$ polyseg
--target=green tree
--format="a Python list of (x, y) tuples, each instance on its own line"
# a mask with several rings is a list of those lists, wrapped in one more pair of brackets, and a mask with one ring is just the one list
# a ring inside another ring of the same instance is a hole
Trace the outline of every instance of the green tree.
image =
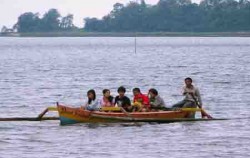
[(57, 9), (50, 9), (47, 13), (46, 12), (41, 20), (41, 29), (42, 27), (41, 31), (45, 32), (49, 32), (58, 31), (60, 30), (60, 18), (61, 16)]
[(97, 19), (98, 18), (86, 18), (84, 19), (85, 23), (85, 28), (84, 28), (85, 30), (90, 32), (95, 31), (99, 32), (102, 31), (103, 31), (103, 26), (104, 26), (102, 21)]
[(65, 31), (68, 31), (74, 29), (75, 26), (73, 24), (73, 14), (68, 14), (68, 15), (64, 17), (63, 16), (61, 21), (60, 24), (60, 28)]
[(5, 33), (6, 32), (8, 28), (5, 26), (3, 26), (1, 30), (2, 33)]
[(37, 13), (33, 14), (35, 13), (28, 12), (23, 14), (18, 17), (18, 22), (15, 24), (18, 31), (19, 32), (34, 32), (39, 31), (40, 27), (40, 23), (41, 21), (39, 17), (39, 14)]

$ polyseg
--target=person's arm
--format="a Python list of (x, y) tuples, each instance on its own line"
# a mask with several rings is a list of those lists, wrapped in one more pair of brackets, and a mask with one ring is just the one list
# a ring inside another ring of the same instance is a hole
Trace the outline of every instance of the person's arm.
[(199, 89), (197, 88), (196, 87), (195, 94), (197, 96), (198, 100), (199, 103), (202, 108), (202, 101)]
[(126, 106), (131, 106), (131, 101), (127, 96), (126, 98), (126, 104), (125, 102)]
[(104, 98), (103, 97), (99, 99), (96, 99), (100, 106), (101, 107), (105, 106)]
[(114, 100), (114, 105), (118, 104), (117, 103), (118, 97), (116, 96)]
[(142, 95), (142, 99), (144, 99), (142, 101), (143, 105), (149, 105), (150, 103), (149, 104), (149, 99), (146, 95)]
[(112, 97), (112, 100), (111, 105), (114, 106), (115, 106), (115, 97)]
[(158, 97), (157, 97), (154, 102), (149, 103), (155, 107), (166, 107), (165, 103), (163, 99), (164, 98)]
[(161, 103), (161, 101), (157, 98), (155, 98), (153, 102), (150, 102), (150, 105), (153, 107), (158, 107)]
[(81, 107), (82, 109), (86, 109), (86, 108), (88, 104), (88, 102), (85, 102)]

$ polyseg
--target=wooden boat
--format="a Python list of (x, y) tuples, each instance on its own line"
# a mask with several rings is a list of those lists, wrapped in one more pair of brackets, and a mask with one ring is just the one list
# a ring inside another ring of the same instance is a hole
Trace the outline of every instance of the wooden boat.
[(190, 114), (190, 112), (201, 111), (198, 109), (189, 109), (177, 111), (169, 111), (147, 112), (135, 112), (129, 113), (124, 110), (123, 109), (118, 107), (104, 108), (99, 111), (91, 111), (85, 110), (81, 108), (74, 108), (57, 104), (57, 108), (59, 115), (60, 123), (61, 125), (65, 125), (79, 123), (94, 123), (115, 122), (153, 122), (166, 123), (173, 122), (198, 120), (196, 119), (191, 119), (186, 117)]

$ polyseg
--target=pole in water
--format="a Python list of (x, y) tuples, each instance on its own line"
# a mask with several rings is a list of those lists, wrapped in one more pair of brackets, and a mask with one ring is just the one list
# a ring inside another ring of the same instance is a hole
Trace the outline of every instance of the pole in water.
[(134, 39), (135, 45), (135, 55), (137, 52), (137, 41), (136, 32), (135, 34), (135, 41)]

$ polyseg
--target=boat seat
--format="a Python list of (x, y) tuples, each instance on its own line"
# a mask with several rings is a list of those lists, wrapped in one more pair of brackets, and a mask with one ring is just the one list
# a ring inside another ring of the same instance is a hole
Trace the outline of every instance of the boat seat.
[(120, 107), (103, 107), (99, 110), (102, 111), (106, 111), (119, 112), (121, 111)]

